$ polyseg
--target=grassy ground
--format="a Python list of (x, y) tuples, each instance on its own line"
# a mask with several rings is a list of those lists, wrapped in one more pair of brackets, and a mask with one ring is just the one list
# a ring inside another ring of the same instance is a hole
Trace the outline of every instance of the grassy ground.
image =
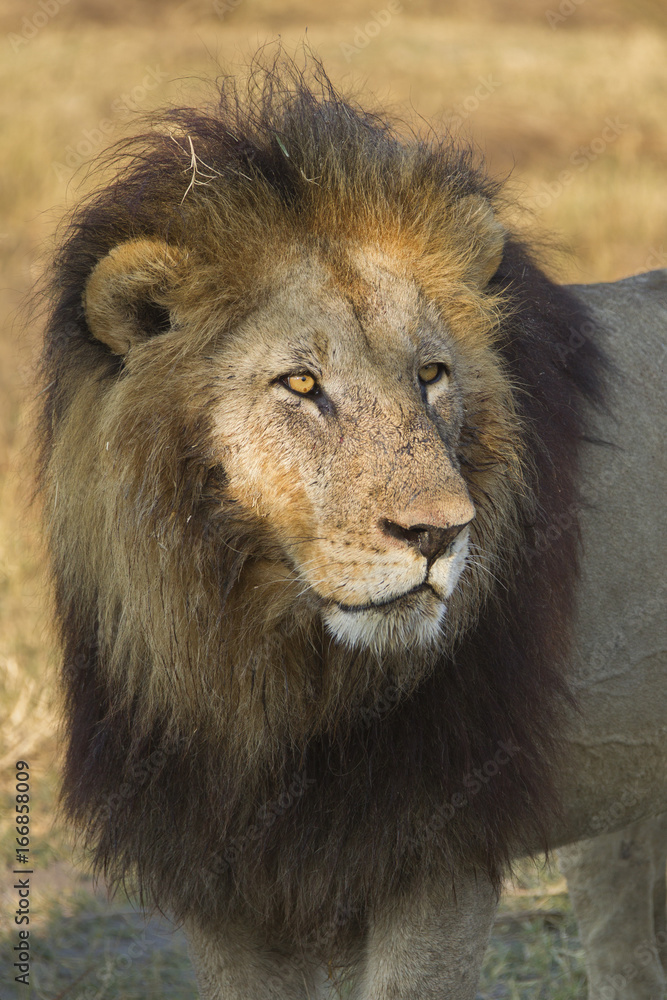
[[(555, 0), (482, 0), (447, 4), (405, 0), (379, 28), (372, 13), (388, 7), (344, 0), (332, 7), (296, 0), (282, 4), (264, 0), (169, 3), (89, 0), (5, 1), (0, 10), (0, 129), (2, 134), (0, 184), (0, 612), (0, 864), (9, 864), (14, 853), (9, 796), (15, 759), (29, 759), (32, 774), (33, 922), (35, 952), (32, 989), (3, 987), (2, 997), (188, 997), (196, 995), (181, 938), (165, 938), (163, 924), (151, 923), (147, 931), (125, 900), (109, 902), (72, 868), (69, 839), (54, 815), (57, 756), (52, 670), (54, 661), (40, 547), (28, 501), (32, 452), (28, 432), (39, 324), (21, 308), (40, 272), (58, 218), (85, 186), (85, 167), (106, 144), (132, 128), (137, 115), (165, 102), (198, 99), (204, 80), (237, 65), (262, 42), (280, 35), (288, 50), (306, 35), (336, 81), (371, 94), (409, 117), (417, 114), (470, 136), (485, 154), (493, 174), (509, 177), (509, 190), (523, 202), (522, 224), (541, 233), (553, 232), (566, 251), (554, 266), (561, 278), (578, 281), (606, 280), (667, 263), (667, 118), (667, 30), (661, 4), (582, 1), (564, 16)], [(581, 956), (566, 895), (557, 878), (524, 873), (519, 890), (506, 898), (487, 958), (482, 987), (483, 997), (574, 999), (585, 995)], [(2, 914), (10, 914), (15, 897), (9, 870), (2, 883)], [(3, 964), (16, 938), (3, 929), (0, 944)]]

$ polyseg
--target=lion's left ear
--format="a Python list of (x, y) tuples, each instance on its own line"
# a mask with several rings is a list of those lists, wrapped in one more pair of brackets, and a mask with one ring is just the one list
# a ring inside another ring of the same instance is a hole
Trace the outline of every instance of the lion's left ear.
[(116, 354), (123, 355), (134, 345), (169, 329), (169, 310), (173, 305), (173, 292), (179, 268), (186, 255), (183, 251), (162, 241), (146, 239), (136, 239), (117, 245), (97, 264), (86, 284), (83, 301), (87, 322), (94, 337), (104, 343)]
[(465, 196), (456, 202), (454, 211), (458, 230), (464, 234), (468, 251), (467, 276), (480, 288), (484, 288), (495, 274), (502, 260), (506, 231), (505, 227), (496, 219), (491, 205), (487, 199), (479, 194)]

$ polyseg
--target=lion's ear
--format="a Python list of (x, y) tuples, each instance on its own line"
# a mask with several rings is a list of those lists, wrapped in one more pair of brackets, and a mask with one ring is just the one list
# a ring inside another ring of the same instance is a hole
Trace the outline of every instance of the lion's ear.
[(475, 194), (462, 197), (456, 204), (455, 212), (457, 225), (465, 236), (469, 252), (467, 275), (480, 288), (484, 288), (495, 274), (502, 260), (506, 231), (505, 227), (496, 219), (491, 205), (487, 199), (480, 195)]
[(87, 322), (94, 337), (107, 345), (115, 354), (124, 355), (134, 345), (169, 329), (173, 292), (179, 266), (185, 257), (184, 252), (161, 241), (145, 239), (137, 239), (120, 244), (110, 251), (96, 266), (86, 284), (83, 301)]

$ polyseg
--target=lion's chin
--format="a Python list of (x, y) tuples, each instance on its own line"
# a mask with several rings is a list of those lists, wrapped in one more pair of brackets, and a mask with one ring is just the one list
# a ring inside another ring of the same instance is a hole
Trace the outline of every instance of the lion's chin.
[(335, 639), (349, 648), (366, 648), (380, 654), (397, 649), (434, 647), (442, 637), (442, 625), (446, 612), (446, 604), (430, 589), (412, 593), (391, 603), (376, 607), (347, 609), (337, 604), (332, 604), (322, 611), (325, 626)]

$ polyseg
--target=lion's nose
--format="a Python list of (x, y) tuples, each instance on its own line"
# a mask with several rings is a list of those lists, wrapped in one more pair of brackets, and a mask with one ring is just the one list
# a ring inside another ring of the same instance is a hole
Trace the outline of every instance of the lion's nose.
[(418, 550), (430, 563), (443, 554), (470, 521), (446, 527), (442, 527), (426, 524), (415, 524), (408, 526), (383, 518), (379, 523), (381, 530), (389, 536), (405, 542)]

